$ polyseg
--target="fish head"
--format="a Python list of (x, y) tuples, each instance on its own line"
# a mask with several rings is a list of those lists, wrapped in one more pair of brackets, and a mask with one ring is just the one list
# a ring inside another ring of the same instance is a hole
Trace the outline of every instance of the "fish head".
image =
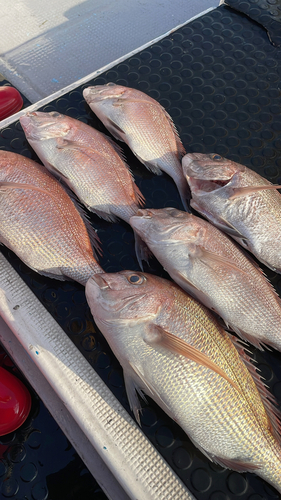
[(24, 116), (20, 117), (20, 122), (25, 134), (28, 141), (37, 140), (41, 141), (58, 137), (65, 137), (69, 132), (72, 127), (69, 117), (63, 115), (55, 111), (47, 113), (35, 111), (36, 112), (27, 112)]
[(189, 153), (183, 157), (182, 162), (183, 171), (191, 190), (192, 194), (198, 195), (202, 193), (208, 193), (229, 185), (237, 184), (239, 176), (245, 171), (245, 167), (239, 164), (214, 153), (209, 154), (193, 153)]
[(170, 246), (173, 243), (179, 243), (182, 241), (191, 243), (195, 243), (201, 234), (202, 230), (199, 218), (189, 213), (188, 213), (172, 208), (166, 208), (162, 209), (139, 209), (136, 214), (130, 218), (130, 223), (133, 228), (139, 235), (151, 248), (155, 248), (166, 243)]
[(111, 82), (105, 85), (100, 85), (89, 87), (83, 90), (83, 96), (89, 105), (97, 103), (103, 101), (113, 100), (124, 98), (129, 94), (132, 89), (119, 85), (115, 84)]
[(148, 274), (136, 271), (122, 271), (117, 273), (103, 273), (93, 275), (87, 282), (85, 291), (87, 300), (92, 312), (94, 318), (102, 322), (132, 320), (137, 321), (141, 319), (148, 319), (156, 315), (163, 301), (164, 285), (162, 279)]

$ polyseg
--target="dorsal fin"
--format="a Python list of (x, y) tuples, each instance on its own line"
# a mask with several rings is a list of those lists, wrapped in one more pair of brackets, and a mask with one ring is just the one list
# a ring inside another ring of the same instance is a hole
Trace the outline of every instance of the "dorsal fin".
[(97, 252), (101, 256), (102, 254), (101, 243), (96, 231), (92, 225), (89, 216), (85, 210), (85, 208), (77, 197), (75, 193), (67, 186), (59, 181), (61, 185), (68, 195), (75, 206), (84, 223), (86, 227), (91, 244), (93, 252), (94, 257), (98, 260)]
[(281, 413), (277, 406), (277, 402), (275, 397), (271, 393), (268, 388), (263, 381), (261, 375), (257, 372), (258, 368), (255, 367), (253, 363), (257, 362), (249, 356), (246, 352), (247, 349), (250, 354), (251, 352), (249, 348), (245, 348), (241, 345), (241, 341), (235, 337), (229, 334), (230, 337), (237, 350), (242, 361), (243, 361), (251, 375), (259, 392), (271, 425), (271, 429), (272, 433), (281, 446)]

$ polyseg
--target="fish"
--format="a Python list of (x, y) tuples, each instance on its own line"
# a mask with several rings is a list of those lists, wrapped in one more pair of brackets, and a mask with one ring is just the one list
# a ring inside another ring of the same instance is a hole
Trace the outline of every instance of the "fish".
[(183, 171), (190, 187), (192, 198), (190, 206), (219, 228), (236, 240), (241, 246), (253, 254), (258, 260), (276, 273), (281, 273), (281, 255), (279, 242), (281, 241), (281, 194), (277, 191), (281, 186), (272, 184), (266, 179), (245, 166), (224, 158), (217, 154), (189, 153), (183, 157), (182, 162)]
[(212, 461), (239, 472), (247, 471), (254, 472), (281, 492), (280, 413), (269, 400), (273, 398), (262, 383), (243, 348), (235, 347), (233, 338), (228, 335), (209, 310), (173, 283), (157, 276), (128, 270), (117, 273), (104, 273), (93, 275), (86, 284), (86, 297), (95, 322), (122, 366), (128, 399), (136, 419), (140, 423), (141, 404), (138, 396), (148, 395), (174, 420), (178, 423), (197, 447)]
[[(129, 220), (145, 202), (144, 197), (135, 183), (131, 172), (123, 157), (120, 149), (110, 138), (86, 124), (78, 120), (54, 111), (49, 113), (36, 111), (27, 113), (20, 118), (20, 122), (29, 143), (47, 169), (71, 189), (88, 209), (104, 219), (113, 222), (119, 217), (129, 224)], [(136, 236), (136, 251), (139, 262), (142, 259), (147, 260), (145, 244)]]
[(183, 175), (180, 160), (185, 153), (185, 149), (180, 139), (171, 117), (167, 112), (157, 101), (141, 91), (112, 83), (88, 87), (83, 90), (83, 96), (90, 107), (114, 138), (126, 143), (140, 162), (144, 164), (146, 168), (155, 174), (160, 175), (163, 171), (172, 177), (178, 189), (184, 209), (188, 210), (187, 201), (189, 197), (188, 185)]
[(227, 328), (232, 330), (242, 338), (260, 349), (266, 344), (281, 351), (281, 301), (273, 287), (257, 264), (229, 237), (207, 221), (192, 214), (180, 211), (174, 208), (162, 209), (141, 209), (130, 219), (130, 223), (171, 277), (179, 286), (221, 317), (224, 321)]
[(74, 280), (84, 285), (92, 275), (103, 271), (97, 260), (93, 247), (100, 252), (99, 239), (71, 198), (60, 184), (43, 166), (28, 158), (18, 154), (0, 150), (0, 242), (11, 250), (30, 268), (42, 275), (62, 280), (67, 279)]

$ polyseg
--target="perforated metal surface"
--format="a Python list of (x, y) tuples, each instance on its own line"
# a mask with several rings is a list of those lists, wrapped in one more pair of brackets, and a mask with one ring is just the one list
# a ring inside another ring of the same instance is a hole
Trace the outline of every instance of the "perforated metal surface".
[(48, 0), (15, 0), (11, 3), (1, 2), (0, 30), (1, 34), (0, 59), (0, 70), (13, 85), (20, 90), (33, 102), (48, 96), (113, 61), (125, 55), (207, 9), (218, 5), (218, 0), (197, 0), (193, 1), (177, 0), (170, 1), (166, 0), (96, 0)]
[[(187, 151), (215, 152), (248, 166), (275, 183), (281, 183), (280, 137), (281, 123), (281, 92), (279, 88), (281, 68), (281, 52), (271, 44), (264, 29), (247, 17), (222, 6), (189, 24), (91, 81), (87, 85), (103, 84), (110, 81), (140, 89), (159, 101), (173, 118)], [(212, 464), (191, 444), (185, 433), (150, 400), (141, 419), (143, 430), (192, 492), (200, 500), (233, 500), (237, 498), (255, 500), (279, 498), (277, 493), (254, 474), (239, 474)], [(4, 248), (3, 252), (31, 288), (129, 412), (121, 369), (101, 334), (96, 329), (86, 302), (83, 287), (74, 283), (62, 283), (40, 277), (26, 267), (10, 252)], [(89, 213), (93, 225), (98, 229), (104, 254), (100, 262), (105, 271), (113, 272), (123, 269), (138, 269), (134, 248), (133, 231), (123, 222), (110, 224)], [(165, 175), (157, 177), (147, 171), (125, 146), (124, 151), (137, 183), (146, 198), (146, 206), (156, 208), (170, 206), (183, 209), (174, 182)], [(105, 132), (104, 128), (85, 103), (81, 95), (84, 85), (43, 107), (43, 111), (58, 111), (79, 119)], [(281, 403), (281, 354), (253, 351), (269, 387)], [(18, 122), (1, 131), (0, 147), (37, 159), (29, 147), (20, 126)], [(281, 277), (264, 269), (279, 293), (281, 292)], [(147, 271), (166, 276), (154, 259)]]

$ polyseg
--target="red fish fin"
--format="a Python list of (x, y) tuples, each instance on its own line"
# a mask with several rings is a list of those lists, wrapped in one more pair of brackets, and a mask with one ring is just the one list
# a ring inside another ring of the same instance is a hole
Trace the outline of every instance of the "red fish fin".
[(163, 173), (161, 169), (158, 165), (151, 162), (145, 161), (138, 155), (136, 153), (134, 150), (132, 150), (134, 154), (142, 164), (144, 164), (147, 169), (156, 175), (162, 175), (162, 173)]
[(94, 258), (98, 259), (97, 253), (102, 256), (101, 242), (98, 236), (96, 231), (90, 221), (87, 212), (85, 211), (85, 207), (79, 200), (73, 191), (72, 192), (68, 186), (63, 186), (65, 191), (67, 193), (82, 219), (88, 233), (93, 252)]
[(231, 459), (223, 457), (209, 456), (211, 460), (224, 468), (230, 469), (241, 473), (244, 472), (254, 472), (259, 469), (263, 465), (252, 464), (254, 463), (239, 460)]
[(94, 207), (88, 206), (87, 208), (92, 212), (96, 214), (99, 217), (109, 222), (113, 222), (111, 223), (118, 221), (118, 217), (115, 215), (109, 212), (104, 212), (106, 211), (99, 210)]
[(144, 339), (146, 343), (152, 346), (161, 346), (175, 353), (182, 355), (191, 360), (210, 369), (215, 372), (221, 376), (231, 384), (235, 389), (240, 390), (235, 382), (229, 378), (223, 370), (212, 361), (209, 357), (192, 346), (182, 339), (171, 333), (165, 330), (161, 327), (157, 325), (152, 325), (149, 329)]
[(114, 121), (107, 117), (105, 122), (105, 126), (115, 139), (120, 141), (125, 142), (126, 133), (117, 125)]
[(181, 159), (186, 153), (186, 151), (182, 143), (175, 125), (172, 118), (166, 110), (161, 106), (173, 130), (176, 140), (178, 155), (179, 159)]
[(138, 384), (133, 377), (131, 373), (130, 373), (126, 371), (123, 372), (124, 376), (125, 386), (128, 399), (130, 408), (133, 413), (138, 424), (141, 425), (140, 418), (140, 414), (142, 410), (140, 402), (138, 395), (147, 402), (146, 401), (145, 397), (141, 389)]
[(27, 184), (14, 182), (4, 181), (0, 181), (0, 191), (5, 191), (9, 189), (18, 189), (38, 191), (50, 197), (50, 196), (56, 199), (54, 195), (49, 191), (45, 190), (45, 189), (38, 186), (36, 186), (32, 184)]
[(237, 459), (233, 459), (225, 457), (219, 457), (212, 454), (206, 451), (205, 449), (198, 445), (198, 443), (189, 436), (190, 439), (193, 443), (195, 447), (199, 449), (201, 453), (205, 455), (210, 461), (216, 463), (222, 467), (240, 472), (254, 471), (261, 467), (260, 465), (251, 463), (249, 457), (249, 462), (243, 460), (243, 461), (238, 458)]
[(245, 196), (250, 195), (256, 192), (263, 190), (281, 189), (281, 185), (265, 185), (263, 186), (252, 186), (236, 188), (233, 188), (234, 194), (229, 197), (230, 200), (232, 200), (242, 196)]
[(134, 186), (134, 191), (137, 201), (138, 205), (141, 207), (143, 207), (145, 204), (145, 198), (143, 194), (141, 192), (137, 185), (134, 182), (133, 188)]
[(142, 262), (145, 261), (148, 265), (150, 259), (152, 255), (152, 253), (146, 244), (136, 232), (134, 230), (135, 242), (135, 250), (139, 266), (140, 266), (141, 270), (143, 270), (143, 267)]
[[(233, 343), (238, 351), (240, 357), (246, 366), (252, 377), (259, 392), (268, 416), (270, 421), (271, 430), (280, 445), (281, 443), (281, 411), (277, 407), (277, 402), (275, 398), (269, 390), (263, 381), (261, 377), (257, 371), (258, 369), (253, 363), (257, 362), (247, 355), (246, 350), (241, 344), (241, 341), (234, 336), (230, 336)], [(248, 352), (251, 354), (250, 348), (247, 348)]]
[(179, 279), (184, 281), (188, 287), (189, 289), (187, 290), (188, 292), (189, 293), (196, 298), (198, 292), (203, 293), (201, 289), (200, 289), (196, 286), (190, 281), (187, 278), (184, 272), (182, 272), (179, 270), (178, 269), (175, 273), (179, 278)]
[(211, 267), (212, 267), (212, 264), (223, 266), (228, 269), (231, 270), (247, 275), (247, 273), (238, 267), (237, 266), (234, 262), (225, 257), (209, 251), (204, 248), (205, 247), (199, 246), (202, 255), (198, 255), (198, 259), (202, 261), (205, 264)]
[(146, 381), (145, 376), (137, 367), (128, 362), (127, 368), (125, 370), (123, 367), (124, 373), (125, 385), (130, 407), (133, 412), (137, 421), (141, 426), (139, 414), (141, 413), (141, 406), (139, 401), (138, 394), (147, 404), (147, 401), (144, 395), (144, 392), (158, 403), (161, 407), (165, 409), (166, 413), (172, 418), (174, 418), (170, 411), (163, 399), (161, 397), (156, 388), (153, 387)]
[(221, 218), (217, 219), (210, 213), (203, 209), (193, 200), (191, 200), (190, 204), (193, 209), (200, 213), (217, 227), (224, 232), (233, 237), (246, 239), (236, 228), (227, 221), (225, 219)]
[(54, 165), (49, 162), (45, 162), (45, 165), (48, 170), (59, 180), (62, 180), (67, 186), (69, 183), (69, 178), (57, 169)]
[(118, 155), (122, 158), (123, 161), (125, 161), (125, 155), (122, 148), (110, 137), (107, 135), (101, 132), (99, 132), (104, 138), (106, 141), (110, 143), (110, 144)]
[[(151, 107), (155, 106), (154, 107), (158, 109), (161, 108), (161, 109), (168, 121), (172, 129), (175, 136), (177, 146), (178, 156), (180, 160), (186, 153), (186, 151), (182, 143), (175, 125), (172, 118), (163, 106), (158, 103), (158, 102), (154, 100), (136, 99), (128, 99), (127, 102), (141, 103), (142, 105), (145, 103), (149, 105)], [(117, 106), (119, 105), (118, 103)]]
[[(96, 155), (102, 156), (103, 157), (107, 155), (104, 152), (97, 149), (89, 144), (80, 143), (77, 141), (73, 141), (59, 137), (57, 139), (57, 143), (56, 148), (59, 149), (66, 149), (75, 150), (79, 151), (79, 154), (91, 159), (93, 158), (93, 154)], [(60, 174), (59, 170), (57, 170), (59, 174)]]
[(264, 343), (260, 340), (257, 338), (230, 324), (227, 326), (241, 338), (241, 339), (246, 341), (247, 342), (248, 342), (263, 352), (265, 343)]

